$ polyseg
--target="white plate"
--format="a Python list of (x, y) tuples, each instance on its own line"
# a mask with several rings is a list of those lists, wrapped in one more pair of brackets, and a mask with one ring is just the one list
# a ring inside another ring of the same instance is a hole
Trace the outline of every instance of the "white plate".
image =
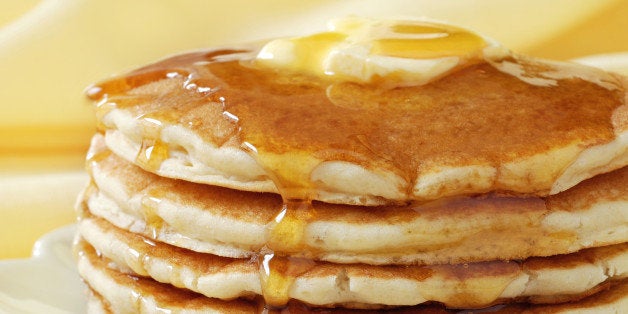
[[(72, 225), (56, 230), (44, 236), (35, 245), (32, 258), (28, 259), (0, 261), (0, 313), (85, 313), (85, 287), (77, 273), (74, 259), (72, 255), (71, 246), (76, 226)], [(591, 56), (572, 60), (585, 64), (619, 72), (628, 75), (628, 53), (618, 53), (616, 54)]]
[(21, 259), (0, 261), (0, 313), (85, 313), (85, 287), (77, 273), (71, 247), (76, 228), (74, 224), (56, 230), (45, 235), (35, 243), (31, 259)]

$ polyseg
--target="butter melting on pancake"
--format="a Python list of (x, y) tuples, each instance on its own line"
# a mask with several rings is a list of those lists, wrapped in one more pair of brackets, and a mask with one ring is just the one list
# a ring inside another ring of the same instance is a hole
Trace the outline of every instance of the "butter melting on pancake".
[(450, 25), (428, 21), (381, 20), (358, 18), (346, 18), (332, 21), (329, 26), (330, 31), (309, 36), (274, 40), (266, 44), (257, 55), (254, 63), (266, 67), (327, 77), (337, 81), (346, 81), (362, 83), (378, 83), (390, 87), (422, 85), (462, 67), (481, 62), (486, 50), (492, 57), (508, 55), (506, 49), (489, 39), (483, 37), (468, 30)]
[[(598, 173), (613, 170), (628, 163), (625, 113), (625, 88), (617, 77), (590, 68), (542, 62), (506, 55), (499, 48), (464, 30), (421, 22), (407, 22), (381, 25), (359, 20), (357, 26), (345, 27), (331, 35), (307, 37), (288, 41), (296, 52), (292, 55), (265, 47), (261, 50), (217, 50), (191, 53), (173, 57), (95, 86), (88, 91), (91, 98), (97, 100), (100, 128), (107, 133), (107, 141), (112, 150), (148, 170), (163, 175), (239, 189), (267, 192), (279, 192), (287, 199), (310, 199), (349, 204), (368, 204), (433, 199), (445, 196), (502, 191), (540, 195), (558, 192)], [(604, 148), (605, 160), (578, 157), (597, 148)], [(364, 41), (363, 28), (375, 34), (383, 28), (387, 37)], [(437, 48), (455, 47), (458, 42), (467, 42), (462, 50), (432, 51)], [(419, 62), (434, 64), (434, 68), (419, 69), (409, 64)], [(444, 59), (457, 61), (446, 69), (438, 66)], [(390, 72), (373, 70), (375, 59), (383, 57), (377, 65)], [(337, 63), (333, 60), (351, 57), (355, 61)], [(271, 68), (267, 66), (284, 62), (285, 67)], [(315, 51), (302, 55), (298, 51)], [(537, 84), (549, 80), (554, 84)]]

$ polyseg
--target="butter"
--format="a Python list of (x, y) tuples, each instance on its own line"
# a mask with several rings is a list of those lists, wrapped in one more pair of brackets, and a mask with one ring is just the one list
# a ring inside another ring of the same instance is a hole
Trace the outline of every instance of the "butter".
[(506, 54), (506, 50), (493, 41), (468, 30), (453, 26), (424, 20), (384, 20), (360, 18), (337, 19), (330, 23), (328, 31), (308, 36), (274, 40), (265, 45), (256, 56), (256, 63), (260, 65), (324, 76), (339, 80), (366, 83), (385, 80), (403, 86), (424, 84), (458, 67), (466, 64), (483, 60), (487, 54), (493, 57)]

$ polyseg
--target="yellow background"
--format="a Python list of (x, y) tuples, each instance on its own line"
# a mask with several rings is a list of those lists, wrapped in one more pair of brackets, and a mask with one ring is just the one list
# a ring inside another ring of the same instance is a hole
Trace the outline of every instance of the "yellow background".
[(470, 27), (501, 42), (513, 50), (544, 58), (566, 59), (595, 54), (628, 51), (628, 0), (480, 0), (476, 1), (444, 0), (333, 1), (329, 0), (305, 1), (281, 0), (252, 1), (150, 0), (82, 0), (0, 1), (0, 258), (28, 257), (35, 240), (46, 232), (74, 221), (73, 201), (87, 179), (83, 171), (83, 157), (90, 137), (94, 130), (91, 109), (81, 91), (92, 82), (180, 51), (286, 35), (293, 35), (322, 30), (327, 19), (349, 15), (372, 16), (426, 16)]

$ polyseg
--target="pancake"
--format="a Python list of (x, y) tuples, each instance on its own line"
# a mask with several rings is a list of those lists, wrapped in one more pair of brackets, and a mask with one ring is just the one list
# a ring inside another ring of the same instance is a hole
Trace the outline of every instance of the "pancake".
[(92, 181), (79, 198), (77, 209), (80, 220), (76, 246), (80, 274), (91, 289), (89, 308), (95, 312), (356, 312), (360, 309), (418, 313), (446, 313), (468, 309), (492, 312), (626, 311), (628, 264), (628, 78), (581, 65), (533, 59), (515, 54), (487, 38), (456, 26), (427, 21), (350, 18), (333, 22), (328, 32), (224, 49), (203, 50), (177, 55), (89, 87), (86, 94), (95, 101), (98, 128), (86, 160)]
[(78, 244), (78, 269), (81, 276), (90, 287), (94, 291), (106, 300), (114, 301), (109, 306), (113, 313), (147, 313), (156, 312), (159, 308), (179, 311), (184, 310), (190, 313), (254, 313), (257, 307), (249, 302), (243, 301), (235, 301), (227, 302), (215, 299), (210, 299), (182, 289), (173, 289), (167, 286), (148, 279), (134, 277), (109, 268), (105, 261), (97, 257), (94, 251), (83, 245)]
[[(298, 238), (288, 254), (342, 263), (397, 264), (428, 264), (459, 263), (499, 259), (506, 260), (570, 253), (584, 248), (619, 243), (628, 241), (628, 167), (590, 179), (567, 191), (546, 198), (513, 196), (493, 194), (398, 206), (364, 207), (313, 203), (309, 208), (295, 211), (308, 218), (288, 232), (288, 238)], [(229, 257), (249, 257), (265, 245), (282, 250), (283, 240), (275, 237), (272, 230), (281, 230), (283, 225), (291, 226), (290, 219), (282, 220), (279, 225), (272, 223), (284, 207), (279, 195), (245, 192), (163, 178), (144, 171), (109, 152), (103, 145), (101, 136), (96, 136), (91, 144), (89, 168), (95, 185), (86, 195), (86, 204), (92, 214), (107, 219), (118, 227), (184, 248)]]
[[(238, 299), (227, 301), (203, 297), (202, 295), (180, 289), (145, 278), (121, 272), (115, 269), (115, 265), (105, 259), (99, 257), (93, 249), (83, 242), (79, 242), (77, 246), (79, 258), (79, 272), (89, 286), (94, 291), (90, 303), (90, 312), (142, 313), (169, 310), (179, 311), (185, 309), (192, 313), (200, 312), (207, 313), (257, 313), (262, 311), (263, 303), (255, 306), (255, 302)], [(578, 310), (599, 313), (620, 313), (628, 308), (628, 284), (624, 281), (618, 281), (600, 288), (598, 293), (574, 302), (561, 303), (549, 305), (512, 304), (490, 308), (489, 312), (502, 313), (559, 313)], [(389, 313), (442, 313), (459, 312), (456, 310), (449, 310), (439, 305), (428, 305), (415, 307), (394, 309)], [(280, 313), (305, 313), (318, 311), (292, 300)], [(353, 313), (372, 313), (373, 311), (350, 310), (345, 308), (336, 308), (332, 309), (324, 309), (324, 312)]]
[[(290, 277), (292, 282), (285, 297), (313, 305), (330, 307), (346, 304), (354, 306), (401, 306), (414, 305), (435, 301), (453, 308), (479, 308), (514, 300), (538, 303), (551, 303), (566, 302), (596, 291), (605, 284), (628, 277), (628, 243), (596, 248), (565, 255), (542, 258), (531, 258), (522, 262), (483, 262), (453, 265), (415, 266), (372, 266), (360, 264), (338, 264), (308, 261), (304, 270)], [(229, 299), (262, 295), (262, 286), (260, 278), (260, 263), (255, 260), (223, 258), (213, 255), (193, 252), (150, 240), (117, 228), (99, 218), (87, 218), (82, 220), (79, 226), (81, 237), (93, 246), (100, 256), (112, 260), (121, 269), (130, 274), (151, 277), (158, 281), (197, 292), (212, 298)]]
[(334, 81), (327, 78), (257, 66), (255, 57), (259, 47), (239, 49), (200, 51), (176, 56), (95, 85), (89, 91), (89, 96), (97, 102), (98, 123), (110, 149), (123, 158), (159, 175), (247, 191), (280, 193), (288, 199), (311, 199), (334, 203), (372, 205), (415, 200), (433, 200), (448, 196), (504, 191), (530, 195), (545, 196), (563, 191), (590, 177), (628, 165), (628, 106), (626, 102), (626, 78), (580, 65), (536, 60), (515, 55), (489, 56), (425, 85), (386, 87)]

